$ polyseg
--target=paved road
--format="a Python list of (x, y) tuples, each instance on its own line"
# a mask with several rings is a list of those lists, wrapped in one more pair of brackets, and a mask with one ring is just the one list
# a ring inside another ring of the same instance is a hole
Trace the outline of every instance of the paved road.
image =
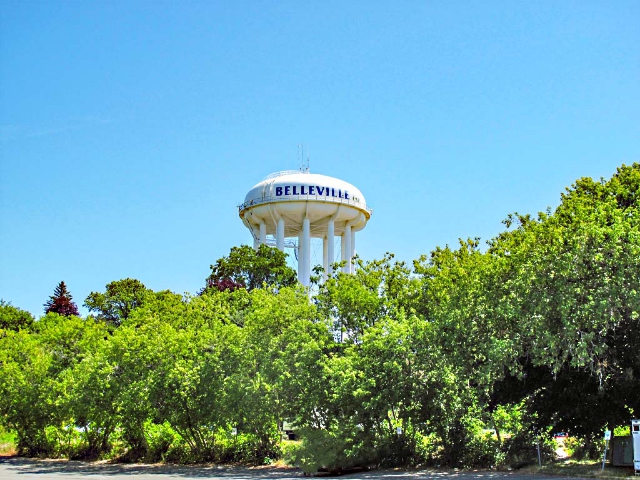
[[(85, 479), (96, 480), (100, 479), (113, 480), (165, 480), (172, 479), (187, 480), (208, 479), (231, 480), (269, 480), (304, 477), (301, 471), (292, 469), (205, 466), (136, 465), (112, 464), (49, 460), (38, 460), (12, 457), (8, 458), (0, 458), (0, 480), (72, 480)], [(540, 480), (566, 480), (566, 477), (545, 477), (508, 472), (447, 472), (378, 470), (380, 471), (361, 472), (332, 478), (341, 478), (347, 480), (372, 480), (376, 479), (399, 480)]]

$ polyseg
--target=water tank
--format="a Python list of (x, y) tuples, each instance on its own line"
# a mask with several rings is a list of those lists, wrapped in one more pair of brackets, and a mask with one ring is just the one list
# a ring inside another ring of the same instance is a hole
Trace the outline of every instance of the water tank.
[(268, 236), (275, 237), (275, 246), (283, 251), (286, 238), (295, 238), (298, 251), (298, 279), (305, 287), (310, 285), (310, 238), (319, 238), (323, 239), (323, 267), (326, 275), (331, 273), (331, 264), (334, 258), (334, 236), (341, 237), (341, 259), (347, 262), (342, 270), (350, 274), (354, 268), (352, 260), (355, 254), (355, 233), (363, 229), (371, 217), (372, 211), (367, 205), (364, 196), (360, 190), (346, 181), (320, 174), (312, 174), (308, 170), (278, 172), (268, 176), (249, 190), (244, 201), (239, 207), (239, 215), (245, 225), (252, 233), (255, 247), (262, 243), (268, 243)]

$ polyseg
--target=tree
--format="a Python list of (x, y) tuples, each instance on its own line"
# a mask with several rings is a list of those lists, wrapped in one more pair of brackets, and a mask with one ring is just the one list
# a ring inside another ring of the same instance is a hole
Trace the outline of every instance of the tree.
[(28, 312), (20, 309), (11, 305), (11, 303), (0, 300), (0, 329), (5, 329), (17, 331), (21, 329), (28, 329), (33, 324), (34, 320), (33, 316)]
[[(85, 364), (87, 359), (91, 358), (105, 340), (105, 327), (73, 315), (65, 316), (55, 313), (49, 313), (34, 324), (31, 330), (7, 331), (0, 338), (0, 424), (15, 431), (17, 436), (17, 449), (20, 454), (37, 455), (56, 453), (56, 437), (60, 438), (67, 426), (75, 424), (81, 427), (82, 409), (98, 409), (99, 396), (94, 391), (108, 388), (108, 382), (95, 383), (90, 393), (84, 384), (81, 388), (72, 388), (76, 381), (73, 371), (77, 366)], [(102, 427), (91, 417), (91, 426), (95, 430)], [(69, 400), (84, 394), (83, 402), (74, 402)], [(107, 411), (102, 407), (101, 412)]]
[(286, 253), (262, 243), (257, 250), (246, 245), (232, 248), (229, 256), (221, 258), (211, 268), (212, 272), (206, 281), (205, 291), (211, 288), (221, 291), (243, 288), (250, 290), (262, 287), (264, 284), (278, 288), (292, 286), (296, 283), (296, 272), (286, 264)]
[[(540, 429), (553, 423), (558, 428), (588, 439), (605, 428), (626, 421), (632, 411), (639, 410), (640, 343), (640, 164), (620, 167), (610, 180), (579, 179), (562, 197), (562, 202), (554, 212), (540, 213), (537, 219), (517, 214), (509, 216), (505, 223), (516, 228), (503, 233), (492, 241), (490, 251), (499, 272), (493, 282), (490, 311), (520, 343), (514, 378), (507, 377), (493, 396), (494, 400), (505, 399), (505, 394), (517, 395), (512, 401), (527, 399), (530, 411), (535, 413)], [(578, 404), (563, 400), (580, 397)]]
[(118, 281), (114, 281), (106, 285), (105, 293), (91, 292), (85, 300), (84, 305), (88, 308), (90, 312), (98, 312), (98, 318), (116, 327), (120, 326), (122, 322), (128, 318), (133, 310), (141, 306), (144, 302), (147, 295), (151, 290), (146, 288), (144, 284), (136, 279), (127, 278)]
[(4, 427), (16, 431), (18, 453), (24, 455), (38, 455), (50, 453), (51, 447), (46, 437), (45, 428), (51, 424), (51, 419), (55, 417), (55, 399), (58, 392), (49, 370), (53, 362), (53, 355), (41, 345), (39, 337), (24, 330), (16, 331), (7, 330), (0, 338), (0, 421)]
[(54, 290), (54, 294), (44, 305), (46, 314), (51, 313), (57, 313), (64, 316), (74, 315), (78, 316), (79, 314), (76, 304), (72, 300), (72, 295), (68, 292), (66, 284), (62, 280)]

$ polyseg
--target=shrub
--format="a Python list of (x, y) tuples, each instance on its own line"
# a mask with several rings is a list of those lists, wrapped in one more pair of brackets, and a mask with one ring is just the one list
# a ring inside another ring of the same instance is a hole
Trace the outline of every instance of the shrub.
[(522, 431), (517, 434), (505, 440), (502, 445), (501, 450), (504, 456), (500, 465), (515, 468), (521, 468), (527, 465), (538, 464), (538, 440), (540, 443), (541, 461), (546, 462), (552, 461), (555, 457), (555, 441), (549, 437), (536, 437), (532, 432), (526, 431)]
[(5, 454), (11, 454), (15, 451), (16, 443), (16, 436), (15, 432), (7, 430), (0, 424), (0, 455)]
[(153, 463), (164, 461), (171, 447), (174, 442), (179, 442), (180, 438), (178, 434), (174, 431), (168, 423), (158, 424), (150, 422), (145, 423), (144, 433), (147, 445), (146, 453), (143, 461)]

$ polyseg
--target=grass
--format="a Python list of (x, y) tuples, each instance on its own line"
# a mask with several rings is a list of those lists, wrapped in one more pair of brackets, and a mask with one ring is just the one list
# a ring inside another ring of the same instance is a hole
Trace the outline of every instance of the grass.
[(9, 432), (5, 431), (1, 426), (0, 429), (0, 455), (15, 455), (16, 452), (15, 447), (15, 440), (16, 440), (14, 432)]
[(576, 460), (569, 459), (544, 465), (541, 467), (536, 466), (523, 469), (531, 473), (537, 473), (554, 476), (558, 475), (570, 477), (595, 478), (607, 479), (608, 478), (623, 478), (634, 477), (634, 472), (633, 467), (614, 467), (605, 463), (605, 469), (602, 471), (602, 462), (595, 460)]

